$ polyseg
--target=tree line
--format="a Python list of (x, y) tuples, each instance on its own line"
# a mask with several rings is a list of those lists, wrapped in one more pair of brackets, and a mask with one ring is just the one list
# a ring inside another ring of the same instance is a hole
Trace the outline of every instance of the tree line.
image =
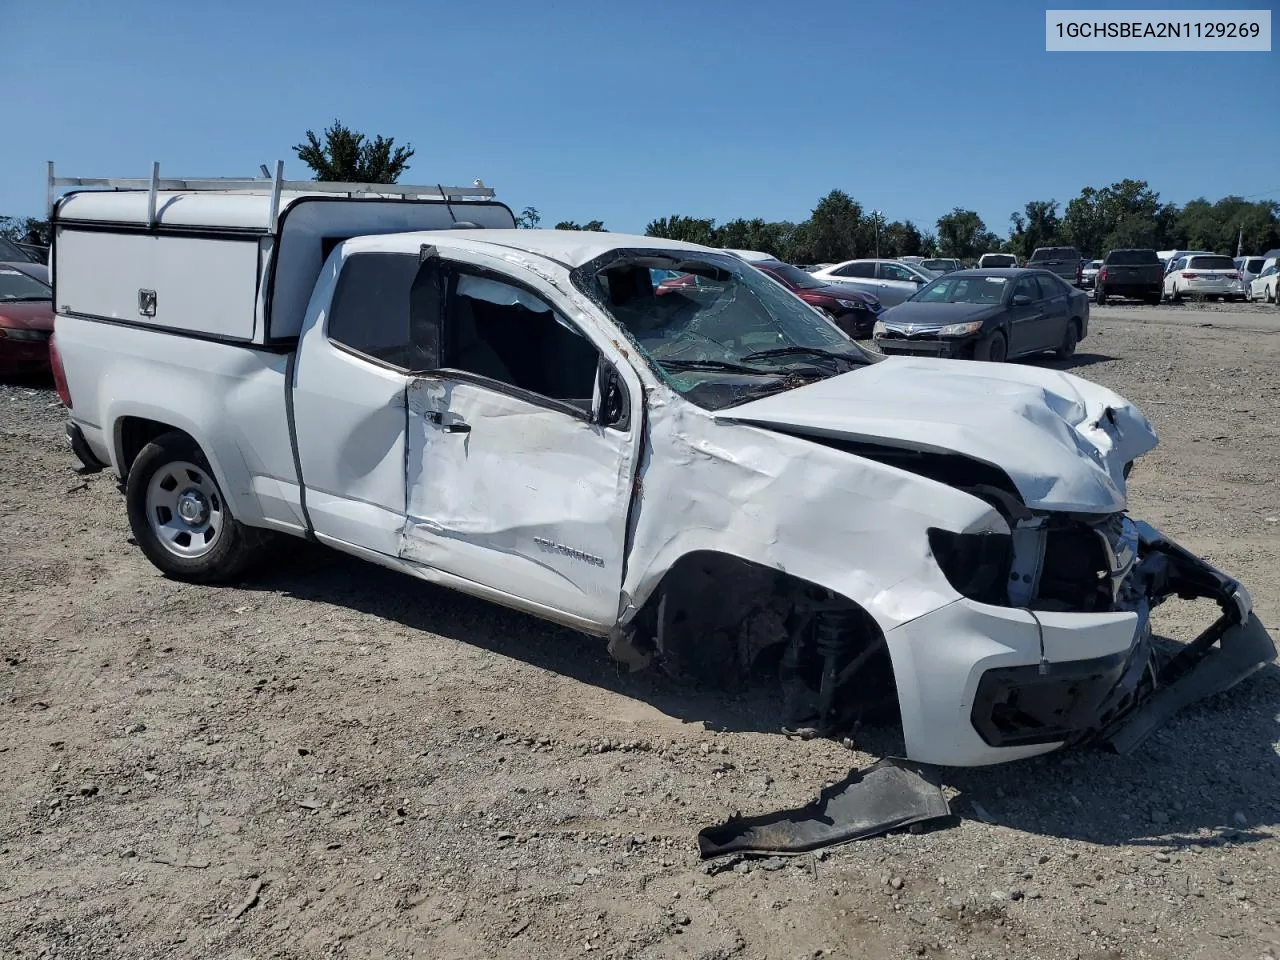
[[(1116, 248), (1201, 249), (1227, 254), (1258, 253), (1280, 246), (1280, 203), (1229, 195), (1212, 202), (1202, 197), (1181, 205), (1163, 202), (1146, 180), (1125, 179), (1101, 188), (1086, 187), (1064, 205), (1055, 199), (1030, 201), (1011, 215), (1004, 237), (990, 229), (975, 211), (958, 207), (938, 218), (931, 229), (923, 229), (910, 220), (888, 220), (880, 211), (868, 210), (844, 190), (832, 189), (801, 222), (738, 218), (718, 224), (714, 219), (675, 214), (649, 221), (645, 235), (726, 248), (759, 250), (791, 263), (835, 262), (861, 257), (937, 256), (971, 260), (987, 252), (1010, 252), (1026, 260), (1038, 246), (1074, 246), (1086, 257), (1101, 257)], [(416, 152), (411, 145), (396, 146), (394, 139), (379, 135), (371, 139), (336, 120), (319, 135), (307, 129), (304, 141), (292, 149), (318, 180), (395, 184)], [(19, 240), (32, 229), (48, 231), (46, 222), (32, 218), (0, 218), (0, 234)], [(602, 220), (576, 221), (557, 221), (555, 230), (606, 231)], [(537, 228), (543, 223), (538, 209), (528, 205), (516, 219), (520, 228)]]

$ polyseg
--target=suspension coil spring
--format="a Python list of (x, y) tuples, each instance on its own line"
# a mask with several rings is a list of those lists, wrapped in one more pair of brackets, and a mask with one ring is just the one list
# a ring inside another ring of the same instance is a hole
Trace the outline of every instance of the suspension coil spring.
[(821, 612), (816, 619), (814, 638), (816, 653), (824, 659), (836, 656), (843, 652), (848, 646), (856, 624), (856, 612), (848, 609), (832, 609)]

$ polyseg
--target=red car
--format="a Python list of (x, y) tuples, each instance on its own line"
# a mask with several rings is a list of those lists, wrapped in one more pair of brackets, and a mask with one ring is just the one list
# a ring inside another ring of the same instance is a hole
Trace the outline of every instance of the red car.
[(0, 376), (22, 376), (47, 375), (51, 371), (49, 343), (54, 327), (54, 315), (51, 286), (11, 266), (0, 266)]
[(848, 336), (865, 339), (870, 336), (875, 323), (883, 309), (878, 299), (872, 295), (854, 287), (826, 282), (792, 265), (779, 261), (757, 260), (750, 264), (776, 280), (804, 301), (826, 313)]

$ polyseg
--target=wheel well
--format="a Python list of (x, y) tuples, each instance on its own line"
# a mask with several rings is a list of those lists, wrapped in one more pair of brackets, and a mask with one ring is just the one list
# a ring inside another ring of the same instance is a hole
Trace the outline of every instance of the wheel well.
[(159, 436), (171, 432), (186, 433), (168, 424), (144, 418), (130, 416), (121, 418), (117, 425), (117, 448), (119, 452), (119, 464), (121, 476), (126, 476), (132, 464), (144, 447)]
[(669, 570), (621, 635), (616, 634), (610, 647), (615, 656), (634, 665), (656, 661), (667, 673), (718, 687), (740, 689), (765, 675), (781, 680), (791, 714), (805, 713), (819, 730), (833, 732), (869, 717), (898, 714), (898, 694), (884, 635), (874, 618), (856, 602), (796, 576), (736, 556), (701, 550), (681, 557)]

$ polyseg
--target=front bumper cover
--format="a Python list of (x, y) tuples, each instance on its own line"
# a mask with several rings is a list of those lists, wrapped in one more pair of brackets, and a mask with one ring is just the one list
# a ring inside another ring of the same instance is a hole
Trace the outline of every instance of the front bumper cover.
[[(960, 766), (983, 765), (1031, 756), (1071, 744), (1097, 743), (1126, 754), (1137, 748), (1151, 732), (1188, 704), (1226, 690), (1277, 658), (1276, 645), (1253, 613), (1251, 599), (1239, 583), (1144, 524), (1135, 524), (1140, 557), (1127, 579), (1115, 612), (1089, 614), (994, 606), (963, 599), (900, 627), (887, 636), (899, 690), (908, 756), (923, 762)], [(1187, 599), (1213, 599), (1222, 611), (1216, 621), (1173, 656), (1163, 655), (1152, 639), (1148, 613), (1163, 600), (1174, 595)]]
[(875, 347), (880, 352), (888, 355), (897, 354), (946, 358), (966, 358), (972, 356), (974, 346), (979, 338), (976, 334), (963, 337), (930, 337), (926, 336), (902, 337), (879, 337), (874, 340)]

